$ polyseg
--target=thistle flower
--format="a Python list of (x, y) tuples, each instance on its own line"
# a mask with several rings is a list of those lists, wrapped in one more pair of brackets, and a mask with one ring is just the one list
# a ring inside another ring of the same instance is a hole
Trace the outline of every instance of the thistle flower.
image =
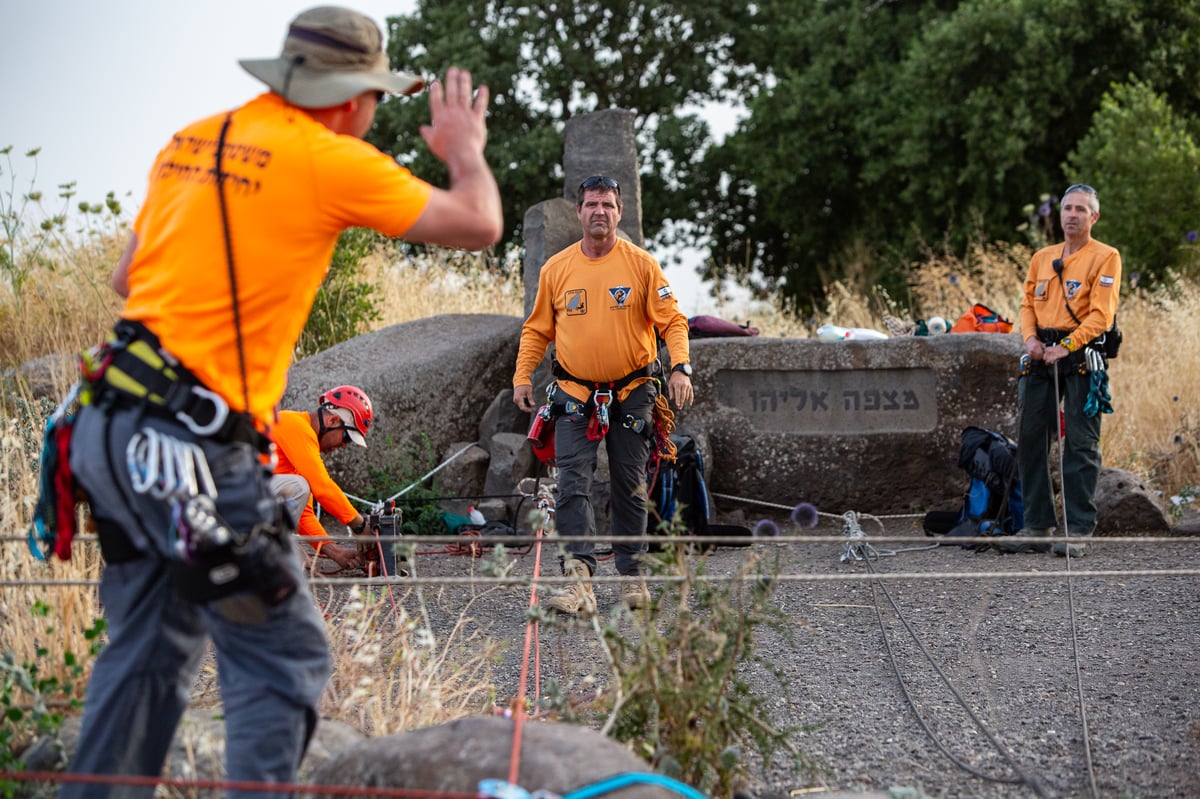
[(791, 514), (791, 521), (797, 526), (803, 528), (812, 528), (817, 526), (819, 519), (819, 514), (817, 508), (812, 504), (805, 502), (800, 502), (793, 510)]
[(753, 536), (764, 538), (771, 537), (777, 537), (779, 534), (779, 528), (774, 522), (768, 519), (761, 519), (755, 526), (753, 530)]

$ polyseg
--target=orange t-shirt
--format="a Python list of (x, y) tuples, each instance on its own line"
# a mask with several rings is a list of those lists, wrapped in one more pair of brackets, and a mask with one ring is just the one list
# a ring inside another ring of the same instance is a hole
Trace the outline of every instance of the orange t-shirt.
[[(514, 386), (528, 385), (550, 342), (555, 341), (556, 357), (567, 372), (584, 380), (614, 381), (656, 360), (658, 350), (656, 331), (665, 339), (673, 365), (689, 361), (688, 323), (658, 262), (648, 252), (623, 239), (618, 239), (609, 254), (595, 260), (584, 255), (580, 244), (572, 245), (548, 259), (540, 273), (536, 302), (523, 327), (513, 382)], [(580, 401), (586, 401), (592, 387), (560, 379), (561, 388)], [(635, 380), (619, 394), (621, 400), (644, 380)]]
[[(337, 134), (270, 92), (233, 111), (223, 151), (224, 184), (250, 411), (258, 421), (268, 423), (283, 392), (291, 355), (330, 262), (340, 232), (351, 226), (371, 227), (391, 236), (402, 236), (425, 210), (432, 188), (372, 146), (352, 136)], [(129, 295), (121, 316), (142, 322), (160, 338), (162, 345), (235, 410), (245, 410), (226, 238), (215, 176), (215, 148), (226, 114), (219, 114), (185, 128), (161, 151), (151, 172), (147, 196), (133, 228), (139, 241), (128, 271)]]
[(276, 474), (298, 474), (309, 482), (311, 492), (298, 524), (298, 533), (305, 536), (327, 537), (327, 533), (314, 513), (314, 497), (323, 508), (345, 525), (359, 515), (345, 495), (330, 476), (321, 457), (317, 435), (311, 424), (309, 413), (300, 411), (282, 411), (271, 432), (277, 448)]
[(1061, 277), (1054, 270), (1053, 261), (1061, 257), (1063, 245), (1057, 244), (1038, 250), (1033, 256), (1026, 279), (1020, 318), (1022, 341), (1034, 335), (1039, 327), (1069, 331), (1077, 346), (1083, 346), (1106, 332), (1112, 325), (1117, 311), (1122, 273), (1122, 261), (1118, 250), (1095, 239), (1090, 239), (1085, 246), (1064, 259)]

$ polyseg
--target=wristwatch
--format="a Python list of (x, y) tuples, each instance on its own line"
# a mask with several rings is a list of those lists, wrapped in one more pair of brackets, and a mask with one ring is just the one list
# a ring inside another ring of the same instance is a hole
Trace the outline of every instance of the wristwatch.
[(672, 372), (680, 372), (689, 378), (692, 376), (693, 370), (690, 363), (685, 362), (676, 365), (672, 367)]

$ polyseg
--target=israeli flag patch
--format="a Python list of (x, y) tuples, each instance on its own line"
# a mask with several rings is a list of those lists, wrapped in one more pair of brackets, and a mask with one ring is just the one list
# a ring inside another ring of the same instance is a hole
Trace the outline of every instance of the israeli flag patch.
[(672, 288), (668, 285), (666, 285), (657, 289), (657, 293), (660, 299), (661, 300), (665, 300), (673, 296)]
[(1114, 280), (1112, 276), (1101, 276), (1099, 282), (1101, 286), (1110, 287), (1114, 284)]

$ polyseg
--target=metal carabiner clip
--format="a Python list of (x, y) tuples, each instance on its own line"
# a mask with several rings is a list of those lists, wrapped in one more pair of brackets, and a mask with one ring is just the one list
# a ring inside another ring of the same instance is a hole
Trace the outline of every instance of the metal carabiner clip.
[(229, 407), (223, 398), (218, 394), (201, 386), (192, 386), (191, 391), (198, 396), (209, 401), (214, 409), (214, 419), (208, 423), (201, 425), (189, 414), (181, 410), (176, 413), (176, 418), (197, 436), (205, 437), (214, 434), (222, 428), (229, 416)]

